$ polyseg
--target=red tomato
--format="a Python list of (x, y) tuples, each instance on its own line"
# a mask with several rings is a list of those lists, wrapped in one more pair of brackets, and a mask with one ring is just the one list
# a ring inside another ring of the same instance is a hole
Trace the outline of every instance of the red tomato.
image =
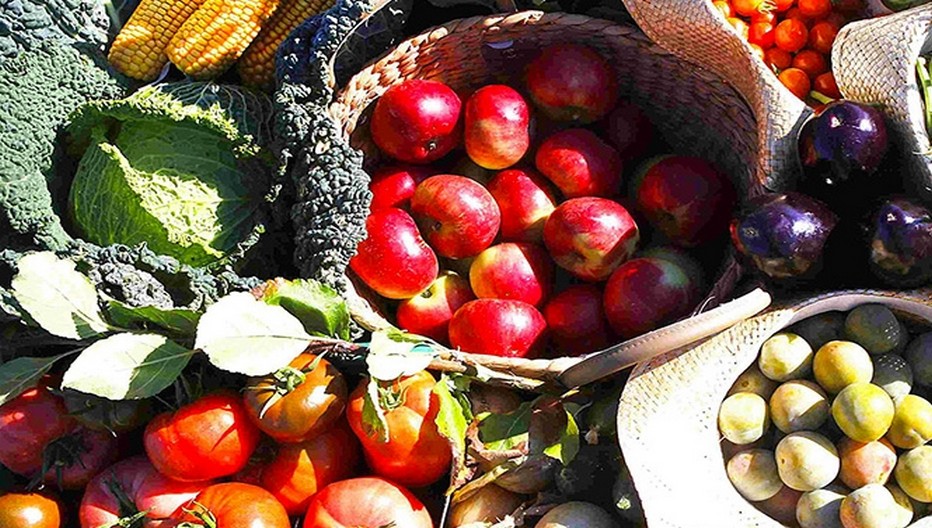
[[(172, 519), (215, 528), (290, 528), (291, 524), (284, 507), (268, 491), (253, 485), (235, 482), (211, 485), (202, 491), (179, 512), (174, 515)], [(356, 507), (365, 509), (368, 505), (357, 502)]]
[(785, 12), (790, 9), (796, 4), (796, 0), (772, 0), (773, 6), (773, 11), (779, 13)]
[(837, 25), (827, 21), (820, 21), (813, 25), (809, 32), (808, 41), (809, 48), (826, 55), (830, 55), (833, 44), (837, 36), (839, 29)]
[(167, 525), (161, 521), (177, 513), (181, 507), (212, 483), (208, 482), (181, 482), (170, 479), (159, 473), (144, 456), (137, 456), (117, 463), (99, 474), (87, 485), (79, 510), (79, 519), (81, 528), (96, 528), (113, 525), (121, 519), (143, 511), (147, 512), (142, 528), (165, 528)]
[(260, 480), (260, 486), (272, 493), (285, 508), (289, 515), (301, 515), (306, 511), (311, 497), (321, 489), (331, 483), (349, 478), (354, 474), (359, 461), (359, 443), (345, 423), (341, 423), (316, 438), (302, 443), (282, 444), (273, 460), (262, 469)]
[(451, 461), (451, 448), (447, 440), (439, 433), (435, 421), (440, 406), (438, 397), (432, 392), (436, 382), (430, 373), (423, 371), (392, 382), (380, 383), (379, 394), (388, 427), (389, 441), (383, 443), (377, 434), (370, 435), (363, 420), (363, 406), (368, 380), (364, 378), (351, 396), (347, 411), (347, 418), (350, 426), (361, 442), (367, 463), (375, 473), (406, 486), (421, 487), (437, 481), (448, 471)]
[(839, 90), (832, 72), (825, 72), (814, 79), (813, 84), (813, 90), (834, 99), (841, 99), (842, 95)]
[(735, 17), (735, 12), (733, 7), (729, 1), (723, 0), (713, 0), (713, 6), (721, 12), (725, 18)]
[(778, 71), (782, 70), (791, 66), (792, 59), (792, 55), (788, 52), (779, 48), (775, 47), (766, 50), (764, 59), (766, 64), (775, 70)]
[(244, 393), (244, 402), (250, 418), (262, 431), (279, 442), (299, 442), (313, 438), (329, 428), (343, 413), (347, 396), (347, 386), (342, 374), (326, 360), (322, 358), (311, 371), (317, 355), (302, 353), (290, 363), (287, 368), (268, 376), (250, 379)]
[(337, 482), (326, 487), (312, 498), (304, 520), (303, 528), (381, 528), (387, 526), (395, 526), (399, 528), (433, 528), (433, 523), (429, 514), (423, 504), (407, 490), (389, 481), (376, 477), (364, 477)]
[(823, 55), (813, 50), (805, 49), (797, 53), (793, 59), (792, 63), (792, 67), (802, 70), (812, 79), (828, 70), (828, 63)]
[(832, 10), (832, 0), (798, 0), (797, 5), (802, 15), (811, 19), (820, 19), (830, 14)]
[(798, 7), (793, 7), (787, 10), (783, 17), (784, 20), (797, 20), (808, 26), (811, 21), (801, 13)]
[(59, 503), (48, 496), (36, 493), (20, 493), (11, 492), (0, 495), (0, 527), (7, 528), (60, 528), (62, 524), (63, 512)]
[(739, 15), (746, 17), (751, 17), (755, 14), (763, 11), (764, 0), (732, 0), (732, 4), (736, 13)]
[(740, 37), (746, 40), (748, 39), (749, 28), (747, 23), (743, 19), (735, 17), (727, 18), (728, 23), (733, 27)]
[(748, 41), (749, 43), (758, 45), (763, 49), (767, 49), (773, 47), (774, 43), (774, 26), (768, 22), (754, 22), (749, 26)]
[(43, 479), (46, 483), (68, 490), (80, 489), (86, 486), (91, 479), (116, 460), (118, 444), (117, 439), (110, 433), (92, 430), (81, 427), (71, 433), (48, 444), (45, 455), (49, 468)]
[(777, 17), (776, 12), (767, 10), (753, 14), (751, 18), (751, 23), (765, 22), (769, 23), (775, 26)]
[(803, 48), (807, 41), (808, 35), (808, 31), (805, 24), (798, 20), (794, 19), (788, 19), (780, 22), (776, 27), (774, 31), (774, 38), (776, 46), (788, 52), (795, 52)]
[(778, 78), (794, 95), (803, 100), (807, 98), (810, 91), (810, 80), (808, 75), (800, 69), (791, 67), (784, 70), (779, 74)]
[(41, 471), (43, 462), (43, 451), (50, 442), (67, 434), (75, 428), (76, 422), (68, 415), (62, 398), (52, 394), (44, 382), (36, 387), (28, 390), (0, 407), (0, 463), (15, 473), (25, 476), (33, 476)]
[(146, 452), (153, 465), (163, 474), (177, 480), (188, 481), (206, 480), (231, 475), (244, 468), (260, 440), (261, 433), (251, 421), (240, 397), (233, 393), (224, 392), (205, 396), (173, 413), (167, 412), (156, 417), (147, 427), (144, 434), (144, 444)]

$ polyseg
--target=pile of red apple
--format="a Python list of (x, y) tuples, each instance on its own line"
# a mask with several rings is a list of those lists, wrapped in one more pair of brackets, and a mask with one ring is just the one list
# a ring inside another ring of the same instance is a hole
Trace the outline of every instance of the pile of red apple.
[[(367, 233), (349, 267), (373, 292), (397, 302), (396, 323), (403, 329), (468, 352), (531, 358), (544, 353), (574, 355), (602, 349), (618, 338), (631, 338), (686, 315), (702, 296), (703, 270), (686, 250), (720, 239), (726, 231), (737, 197), (730, 181), (705, 160), (679, 156), (656, 156), (642, 162), (652, 146), (653, 127), (639, 107), (619, 99), (615, 69), (597, 51), (581, 45), (564, 44), (547, 47), (526, 68), (518, 89), (500, 84), (486, 85), (469, 94), (459, 94), (439, 81), (411, 80), (390, 87), (376, 103), (370, 122), (371, 138), (389, 161), (374, 172), (370, 187), (373, 195)], [(654, 232), (652, 247), (637, 254), (646, 227)], [(632, 181), (630, 198), (625, 198), (626, 178)], [(467, 159), (454, 152), (463, 147)]]

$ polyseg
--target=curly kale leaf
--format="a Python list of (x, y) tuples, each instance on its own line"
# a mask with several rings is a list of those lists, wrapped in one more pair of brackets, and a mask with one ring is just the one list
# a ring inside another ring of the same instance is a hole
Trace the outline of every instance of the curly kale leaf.
[(0, 59), (16, 57), (20, 52), (36, 47), (41, 43), (53, 41), (61, 41), (66, 43), (79, 42), (101, 49), (107, 41), (110, 22), (105, 6), (105, 2), (101, 0), (0, 0)]
[(94, 98), (123, 96), (129, 86), (126, 80), (110, 72), (101, 53), (85, 45), (49, 42), (23, 52), (17, 57), (0, 62), (0, 247), (35, 246), (52, 249), (62, 249), (70, 242), (53, 207), (52, 189), (62, 183), (55, 173), (55, 163), (62, 153), (56, 147), (56, 138), (74, 109)]

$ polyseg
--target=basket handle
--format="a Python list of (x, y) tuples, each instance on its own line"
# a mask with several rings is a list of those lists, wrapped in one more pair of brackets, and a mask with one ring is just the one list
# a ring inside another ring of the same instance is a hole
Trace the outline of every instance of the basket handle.
[(714, 335), (760, 312), (771, 304), (771, 296), (764, 290), (757, 288), (749, 293), (711, 310), (610, 347), (591, 355), (565, 370), (558, 376), (558, 380), (567, 387), (578, 387), (601, 379), (633, 365), (649, 360), (660, 354), (687, 346)]

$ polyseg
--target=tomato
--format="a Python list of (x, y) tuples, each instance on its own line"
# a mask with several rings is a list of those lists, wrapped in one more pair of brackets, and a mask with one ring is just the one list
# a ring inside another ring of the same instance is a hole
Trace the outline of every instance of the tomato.
[(763, 49), (771, 48), (774, 44), (774, 26), (768, 22), (754, 22), (749, 26), (748, 41), (749, 43), (758, 45)]
[(159, 473), (144, 456), (137, 456), (118, 463), (106, 469), (91, 480), (86, 489), (79, 510), (79, 519), (81, 528), (95, 528), (114, 525), (122, 518), (128, 518), (146, 511), (143, 526), (131, 525), (135, 528), (157, 528), (166, 526), (160, 519), (166, 519), (177, 513), (179, 508), (195, 497), (212, 482), (207, 481), (199, 482), (181, 482), (170, 479)]
[(788, 52), (779, 48), (776, 47), (766, 50), (764, 59), (766, 64), (777, 71), (782, 70), (791, 66), (792, 59), (792, 55)]
[(732, 0), (732, 4), (736, 13), (739, 15), (746, 17), (750, 17), (757, 13), (763, 11), (764, 0)]
[(424, 505), (405, 488), (384, 479), (376, 477), (365, 477), (341, 481), (327, 486), (312, 498), (304, 520), (303, 528), (381, 528), (387, 526), (402, 528), (433, 528), (433, 522)]
[(5, 528), (60, 528), (62, 524), (63, 512), (59, 502), (45, 495), (36, 493), (22, 493), (10, 492), (0, 495), (0, 527)]
[(748, 39), (749, 29), (748, 25), (742, 18), (732, 17), (727, 19), (728, 23), (732, 26), (739, 36), (746, 40)]
[(756, 13), (752, 15), (751, 20), (752, 24), (755, 23), (764, 22), (769, 23), (774, 26), (776, 25), (776, 19), (777, 17), (774, 11), (768, 11), (770, 10)]
[(146, 452), (153, 465), (163, 474), (177, 480), (194, 481), (211, 479), (231, 475), (244, 468), (260, 440), (262, 434), (251, 421), (240, 397), (232, 393), (223, 392), (205, 396), (173, 413), (167, 412), (156, 417), (147, 427), (144, 434), (144, 444)]
[(797, 20), (808, 26), (810, 22), (808, 18), (803, 15), (797, 7), (792, 7), (791, 9), (787, 10), (783, 17), (785, 21), (786, 20)]
[(794, 95), (803, 100), (807, 98), (810, 91), (810, 80), (808, 75), (800, 69), (791, 67), (784, 70), (779, 74), (778, 78)]
[(789, 52), (795, 52), (803, 48), (807, 41), (808, 35), (808, 31), (805, 24), (795, 19), (788, 19), (780, 22), (776, 27), (774, 31), (774, 38), (776, 46)]
[[(290, 528), (291, 524), (285, 508), (267, 491), (257, 486), (235, 482), (214, 484), (206, 488), (177, 513), (172, 518), (176, 520), (207, 528)], [(364, 508), (369, 506), (359, 502), (356, 506)]]
[(109, 433), (80, 427), (73, 432), (49, 443), (46, 447), (44, 455), (48, 469), (43, 478), (46, 483), (68, 490), (82, 489), (95, 476), (116, 459), (118, 443), (116, 437)]
[(827, 21), (820, 21), (813, 25), (809, 32), (808, 41), (808, 47), (823, 54), (830, 55), (833, 44), (837, 36), (839, 29), (837, 25)]
[(44, 383), (28, 390), (0, 407), (0, 463), (16, 473), (25, 476), (33, 476), (41, 471), (43, 463), (43, 451), (50, 442), (67, 434), (75, 428), (75, 421), (69, 416), (61, 398), (51, 393)]
[(781, 13), (785, 12), (790, 9), (795, 5), (796, 0), (772, 0), (773, 7), (773, 11), (777, 13)]
[(797, 53), (793, 59), (792, 63), (792, 67), (802, 70), (812, 79), (828, 70), (828, 63), (823, 55), (813, 50), (805, 49)]
[(250, 418), (263, 432), (280, 442), (299, 442), (313, 438), (329, 428), (344, 412), (347, 395), (347, 387), (342, 374), (325, 359), (321, 359), (315, 367), (316, 355), (303, 352), (285, 368), (269, 376), (249, 379), (244, 396), (244, 402)]
[(311, 440), (301, 443), (282, 444), (275, 458), (261, 470), (260, 486), (272, 493), (292, 516), (303, 514), (307, 509), (310, 498), (321, 489), (331, 483), (352, 477), (360, 460), (358, 440), (342, 421), (340, 424)]
[(735, 17), (735, 12), (733, 7), (730, 2), (723, 0), (715, 0), (712, 5), (721, 12), (725, 18)]
[(428, 485), (440, 479), (449, 469), (451, 461), (451, 449), (447, 440), (439, 433), (435, 421), (440, 406), (438, 397), (432, 392), (436, 382), (430, 373), (423, 371), (389, 383), (379, 383), (380, 404), (383, 408), (388, 428), (389, 441), (383, 443), (377, 434), (367, 431), (363, 419), (363, 404), (368, 382), (365, 378), (351, 396), (347, 411), (347, 418), (352, 429), (361, 442), (367, 463), (375, 473), (406, 486), (419, 487)]
[(808, 18), (815, 19), (820, 19), (830, 14), (832, 10), (832, 0), (798, 0), (797, 5), (802, 15)]
[(832, 72), (826, 72), (816, 77), (813, 83), (813, 90), (814, 90), (824, 95), (834, 99), (841, 99), (842, 95), (839, 90)]
[(123, 400), (115, 401), (72, 390), (64, 390), (62, 394), (66, 408), (78, 423), (90, 429), (119, 433), (131, 431), (143, 425), (149, 417), (150, 404), (148, 400)]

